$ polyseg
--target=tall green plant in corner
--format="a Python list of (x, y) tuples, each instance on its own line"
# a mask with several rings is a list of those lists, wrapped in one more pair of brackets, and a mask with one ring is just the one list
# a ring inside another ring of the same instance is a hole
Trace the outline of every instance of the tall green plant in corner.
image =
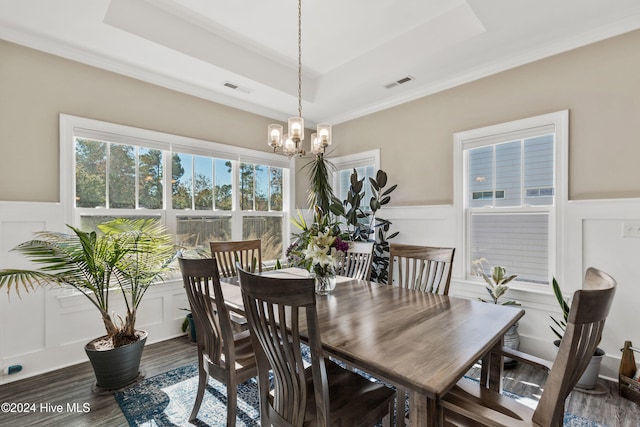
[(333, 196), (331, 207), (331, 211), (334, 215), (344, 218), (349, 238), (355, 241), (374, 241), (374, 248), (371, 279), (379, 283), (388, 283), (389, 251), (389, 240), (397, 236), (398, 232), (388, 234), (392, 223), (388, 220), (377, 216), (377, 211), (390, 202), (391, 198), (390, 193), (397, 189), (397, 184), (385, 189), (387, 182), (387, 174), (382, 170), (378, 170), (375, 178), (369, 178), (372, 195), (368, 204), (368, 209), (364, 208), (365, 188), (365, 177), (359, 179), (355, 168), (350, 177), (350, 187), (344, 202)]

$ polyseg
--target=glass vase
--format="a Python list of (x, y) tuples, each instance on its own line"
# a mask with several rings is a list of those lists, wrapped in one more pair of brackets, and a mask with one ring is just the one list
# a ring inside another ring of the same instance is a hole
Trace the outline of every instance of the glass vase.
[(315, 278), (315, 291), (317, 295), (327, 295), (335, 289), (336, 285), (336, 276), (334, 270), (321, 273), (311, 272), (311, 277)]

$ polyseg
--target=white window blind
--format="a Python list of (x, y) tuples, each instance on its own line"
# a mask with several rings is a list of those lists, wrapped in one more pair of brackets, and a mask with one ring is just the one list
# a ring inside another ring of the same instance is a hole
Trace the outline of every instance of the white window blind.
[(465, 277), (472, 278), (475, 274), (474, 260), (486, 259), (485, 268), (500, 265), (505, 267), (509, 274), (517, 274), (519, 283), (533, 285), (548, 285), (557, 265), (555, 258), (557, 252), (558, 238), (556, 222), (559, 196), (563, 201), (566, 194), (566, 155), (568, 115), (565, 111), (463, 132), (455, 135), (456, 148), (455, 169), (462, 179), (456, 179), (456, 202), (459, 214), (463, 252), (463, 271)]

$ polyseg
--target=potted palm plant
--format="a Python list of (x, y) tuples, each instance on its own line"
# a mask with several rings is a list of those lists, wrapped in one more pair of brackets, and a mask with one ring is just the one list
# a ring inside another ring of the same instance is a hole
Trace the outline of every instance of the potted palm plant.
[[(137, 330), (135, 325), (137, 310), (149, 286), (161, 280), (170, 267), (175, 254), (171, 235), (167, 234), (164, 227), (154, 219), (115, 219), (98, 226), (98, 232), (85, 232), (71, 226), (72, 234), (47, 231), (37, 232), (34, 239), (23, 243), (14, 248), (42, 267), (34, 270), (5, 269), (0, 271), (0, 288), (7, 287), (9, 292), (13, 289), (19, 296), (20, 288), (27, 291), (35, 286), (61, 286), (73, 288), (85, 296), (98, 311), (107, 334), (86, 344), (85, 349), (94, 369), (97, 387), (106, 390), (117, 389), (134, 381), (138, 377), (140, 360), (147, 335), (145, 331)], [(111, 313), (109, 307), (111, 294), (117, 294), (122, 297), (126, 311), (124, 319)]]

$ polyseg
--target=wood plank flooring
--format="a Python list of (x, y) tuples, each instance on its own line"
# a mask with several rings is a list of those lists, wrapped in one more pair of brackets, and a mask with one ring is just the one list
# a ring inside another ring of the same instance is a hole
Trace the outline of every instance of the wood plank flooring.
[[(566, 401), (565, 411), (597, 422), (604, 426), (611, 427), (640, 427), (640, 406), (624, 398), (618, 396), (617, 383), (600, 379), (594, 391), (590, 393), (576, 390), (572, 391)], [(504, 389), (523, 397), (529, 398), (536, 402), (539, 400), (547, 377), (544, 371), (519, 362), (516, 368), (504, 371)], [(480, 366), (478, 365), (468, 372), (468, 376), (476, 378), (480, 377)]]
[[(88, 362), (0, 386), (0, 402), (24, 402), (36, 404), (37, 412), (24, 414), (8, 414), (0, 412), (0, 426), (5, 427), (41, 426), (52, 427), (79, 427), (83, 426), (100, 427), (112, 427), (127, 426), (128, 424), (112, 394), (102, 394), (94, 390), (95, 379), (91, 365)], [(197, 358), (196, 347), (184, 336), (145, 346), (141, 363), (141, 371), (146, 378), (195, 362)], [(67, 403), (78, 403), (81, 409), (83, 404), (88, 403), (91, 411), (84, 413), (67, 412)], [(62, 413), (40, 412), (40, 404), (63, 405)]]
[[(9, 414), (0, 412), (0, 426), (6, 427), (39, 426), (55, 427), (96, 426), (112, 427), (127, 426), (127, 422), (111, 394), (102, 394), (92, 389), (95, 381), (89, 362), (0, 386), (0, 403), (9, 402), (36, 403), (37, 409), (36, 413)], [(601, 381), (598, 388), (603, 390), (604, 394), (589, 394), (577, 391), (572, 392), (567, 400), (566, 410), (572, 413), (598, 422), (609, 427), (640, 427), (640, 406), (617, 396), (617, 384)], [(150, 377), (196, 361), (196, 348), (184, 336), (159, 343), (147, 345), (143, 353), (142, 370), (145, 377)], [(520, 363), (516, 369), (505, 371), (505, 389), (537, 401), (541, 393), (546, 378), (545, 373)], [(67, 412), (67, 403), (76, 403), (80, 409), (86, 402), (91, 410), (87, 412)], [(62, 405), (64, 410), (60, 413), (41, 411), (40, 404)], [(479, 368), (474, 368), (469, 372), (469, 376), (479, 376)]]

